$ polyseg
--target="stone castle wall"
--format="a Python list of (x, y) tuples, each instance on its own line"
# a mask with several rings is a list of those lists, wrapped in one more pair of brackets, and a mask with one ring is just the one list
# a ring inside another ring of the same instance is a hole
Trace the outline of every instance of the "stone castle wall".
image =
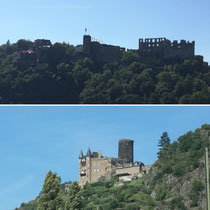
[(107, 158), (93, 158), (91, 161), (91, 183), (96, 182), (101, 178), (103, 178), (107, 179), (111, 178), (111, 174), (114, 170), (114, 168), (111, 163), (111, 160)]
[(122, 52), (125, 51), (125, 48), (122, 48), (118, 46), (108, 45), (104, 44), (100, 44), (100, 43), (95, 41), (91, 41), (91, 36), (87, 35), (84, 35), (83, 40), (83, 53), (86, 55), (98, 60), (106, 62), (113, 60), (120, 60), (122, 56)]
[[(82, 161), (79, 161), (79, 174), (80, 172), (79, 179), (79, 185), (82, 186), (87, 182), (92, 183), (96, 182), (100, 179), (104, 180), (105, 179), (107, 180), (111, 178), (112, 172), (113, 174), (116, 168), (112, 163), (112, 158), (96, 158), (86, 157), (83, 162), (82, 164)], [(85, 174), (87, 175), (82, 175), (81, 177), (81, 174)]]
[(141, 171), (141, 167), (139, 166), (130, 166), (132, 167), (121, 168), (117, 168), (116, 171), (116, 175), (124, 174), (128, 174), (133, 176), (137, 176)]
[(172, 58), (178, 57), (183, 58), (189, 58), (194, 56), (194, 50), (195, 42), (190, 42), (185, 40), (181, 40), (179, 44), (176, 40), (172, 42), (169, 40), (165, 38), (152, 38), (143, 40), (142, 38), (140, 39), (139, 40), (139, 55), (144, 57), (145, 56), (157, 57)]

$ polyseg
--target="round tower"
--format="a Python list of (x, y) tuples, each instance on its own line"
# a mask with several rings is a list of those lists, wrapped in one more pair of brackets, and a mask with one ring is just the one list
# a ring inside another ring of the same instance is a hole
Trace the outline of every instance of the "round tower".
[(135, 141), (128, 139), (120, 139), (119, 141), (118, 154), (118, 158), (120, 162), (125, 163), (132, 163), (133, 161), (133, 142)]

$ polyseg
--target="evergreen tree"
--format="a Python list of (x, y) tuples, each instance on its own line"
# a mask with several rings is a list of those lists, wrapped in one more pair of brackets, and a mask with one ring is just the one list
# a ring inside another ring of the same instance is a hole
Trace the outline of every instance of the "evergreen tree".
[(51, 173), (53, 172), (49, 171), (46, 176), (45, 179), (41, 193), (41, 194), (38, 200), (38, 206), (37, 210), (61, 210), (62, 202), (61, 196), (60, 193), (60, 184), (61, 180), (60, 177), (58, 177), (56, 173)]
[(81, 200), (81, 190), (77, 182), (73, 182), (70, 186), (69, 192), (67, 196), (67, 198), (65, 204), (65, 210), (80, 210), (81, 208), (82, 203)]
[(170, 144), (170, 139), (167, 132), (166, 131), (164, 132), (163, 133), (159, 141), (158, 140), (158, 145), (159, 147), (163, 147), (165, 145)]

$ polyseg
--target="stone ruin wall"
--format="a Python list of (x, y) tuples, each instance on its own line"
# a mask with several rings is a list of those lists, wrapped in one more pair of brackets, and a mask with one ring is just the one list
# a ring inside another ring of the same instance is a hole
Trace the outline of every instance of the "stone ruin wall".
[(165, 38), (151, 38), (143, 40), (141, 37), (139, 40), (139, 54), (143, 56), (152, 56), (159, 57), (161, 56), (165, 58), (171, 58), (178, 57), (185, 58), (189, 58), (194, 56), (194, 50), (195, 42), (187, 42), (186, 40), (182, 40), (179, 42), (176, 40), (172, 42), (169, 40)]
[(95, 41), (91, 41), (91, 36), (87, 35), (84, 35), (83, 40), (83, 52), (84, 54), (93, 58), (97, 60), (100, 60), (105, 62), (113, 60), (120, 60), (122, 56), (122, 52), (125, 51), (125, 48), (122, 48), (118, 46), (108, 45), (104, 44), (100, 44), (100, 43)]
[(105, 61), (116, 60), (120, 60), (122, 56), (122, 52), (126, 50), (125, 49), (118, 46), (107, 45), (98, 43), (99, 42), (91, 42), (91, 54), (94, 58), (99, 59)]

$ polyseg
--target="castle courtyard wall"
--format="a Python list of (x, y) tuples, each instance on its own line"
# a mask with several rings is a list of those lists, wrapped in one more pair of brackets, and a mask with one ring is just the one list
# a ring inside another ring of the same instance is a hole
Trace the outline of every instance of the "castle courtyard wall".
[(141, 171), (141, 167), (139, 166), (130, 166), (132, 167), (121, 168), (117, 168), (116, 171), (116, 175), (125, 174), (129, 173), (127, 174), (134, 176), (138, 176), (138, 175)]

